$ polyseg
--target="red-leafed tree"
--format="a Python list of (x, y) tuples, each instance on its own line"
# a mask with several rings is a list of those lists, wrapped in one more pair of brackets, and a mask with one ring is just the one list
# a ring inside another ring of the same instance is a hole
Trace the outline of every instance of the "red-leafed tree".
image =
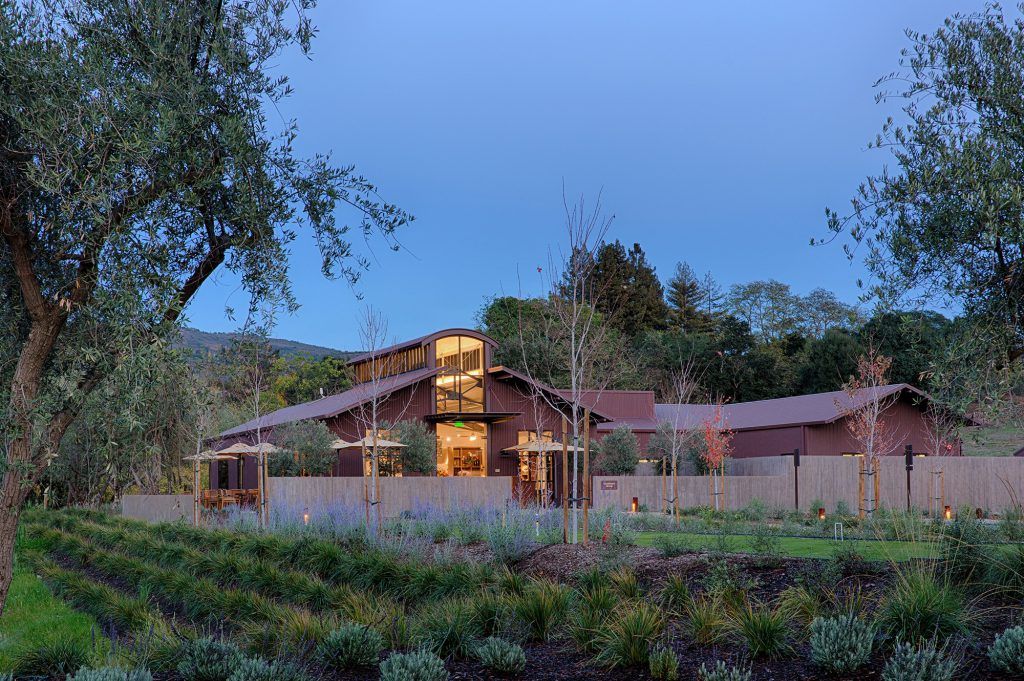
[[(904, 438), (896, 423), (886, 418), (886, 413), (899, 399), (899, 392), (887, 392), (882, 389), (889, 384), (889, 373), (893, 359), (879, 353), (872, 345), (865, 354), (858, 358), (857, 373), (844, 384), (846, 403), (836, 403), (844, 417), (846, 428), (864, 458), (866, 470), (873, 473), (876, 469), (876, 459), (891, 453), (900, 445)], [(865, 509), (870, 513), (878, 506), (878, 500), (872, 490), (879, 487), (865, 484), (865, 493), (869, 498), (863, 500)]]
[(720, 492), (719, 485), (724, 494), (724, 468), (725, 460), (731, 455), (733, 434), (724, 416), (723, 402), (719, 401), (715, 406), (712, 416), (703, 423), (703, 434), (705, 449), (703, 456), (712, 479), (712, 505), (717, 510), (724, 510), (724, 503), (719, 502)]

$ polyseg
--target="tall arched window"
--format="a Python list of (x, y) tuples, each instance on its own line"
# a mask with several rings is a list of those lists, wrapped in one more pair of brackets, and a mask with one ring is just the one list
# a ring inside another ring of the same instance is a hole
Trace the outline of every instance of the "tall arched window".
[(460, 413), (483, 412), (485, 399), (484, 382), (484, 345), (482, 341), (468, 336), (450, 336), (435, 340), (436, 366), (443, 369), (435, 378), (436, 392), (436, 413)]

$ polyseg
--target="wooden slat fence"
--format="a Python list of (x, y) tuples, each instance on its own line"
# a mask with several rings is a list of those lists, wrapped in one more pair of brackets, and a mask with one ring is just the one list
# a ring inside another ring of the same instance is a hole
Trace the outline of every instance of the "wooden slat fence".
[[(456, 508), (502, 507), (512, 498), (512, 477), (429, 477), (381, 478), (381, 497), (384, 516), (392, 517), (405, 512), (429, 507), (450, 510)], [(272, 511), (299, 511), (308, 508), (312, 512), (339, 507), (353, 508), (363, 504), (364, 494), (363, 477), (277, 477), (269, 480), (269, 499)]]

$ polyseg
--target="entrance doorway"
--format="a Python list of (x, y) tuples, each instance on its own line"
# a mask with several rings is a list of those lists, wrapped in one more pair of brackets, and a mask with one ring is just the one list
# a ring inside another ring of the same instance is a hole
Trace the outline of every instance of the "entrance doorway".
[(478, 422), (437, 423), (437, 451), (438, 455), (437, 466), (439, 476), (486, 476), (487, 468), (487, 425)]

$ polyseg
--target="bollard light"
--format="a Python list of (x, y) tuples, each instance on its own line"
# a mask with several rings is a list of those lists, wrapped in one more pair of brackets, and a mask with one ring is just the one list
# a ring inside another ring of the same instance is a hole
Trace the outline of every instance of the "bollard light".
[(303, 514), (303, 523), (308, 526), (310, 518), (310, 516), (308, 508), (305, 508)]
[(944, 518), (947, 520), (951, 520), (952, 516), (951, 506), (947, 505), (945, 506), (944, 507)]
[(826, 517), (826, 512), (824, 507), (819, 507), (818, 510), (818, 517), (819, 521), (824, 521)]
[(632, 498), (631, 507), (631, 512), (635, 513), (638, 512), (639, 506), (639, 504), (638, 497), (634, 497)]

